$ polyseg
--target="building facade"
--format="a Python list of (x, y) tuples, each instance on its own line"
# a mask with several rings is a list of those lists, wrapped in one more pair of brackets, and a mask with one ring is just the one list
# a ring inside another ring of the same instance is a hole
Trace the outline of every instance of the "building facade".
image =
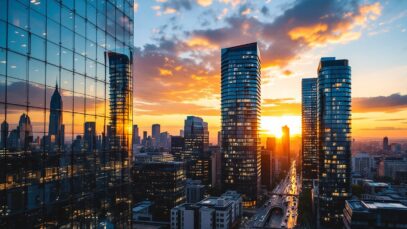
[(342, 222), (343, 211), (345, 200), (351, 197), (351, 68), (348, 63), (348, 60), (337, 60), (333, 57), (321, 58), (318, 70), (318, 128), (318, 143), (319, 165), (319, 215), (321, 224), (333, 227)]
[(237, 228), (243, 212), (242, 205), (242, 200), (241, 195), (233, 191), (229, 191), (218, 197), (208, 197), (197, 203), (193, 204), (188, 203), (176, 206), (171, 211), (171, 229), (187, 229), (191, 228), (202, 229), (214, 229)]
[[(95, 1), (37, 0), (33, 1), (1, 0), (0, 5), (0, 116), (1, 123), (0, 178), (0, 228), (24, 228), (28, 225), (37, 228), (80, 228), (95, 228), (101, 226), (127, 227), (131, 221), (130, 170), (131, 147), (128, 143), (131, 139), (132, 111), (132, 65), (134, 0), (113, 1), (101, 0)], [(21, 123), (19, 117), (24, 114)]]
[(312, 180), (317, 179), (318, 173), (318, 153), (317, 146), (318, 148), (317, 133), (317, 78), (303, 78), (302, 81), (302, 188), (309, 190), (312, 188)]
[(163, 221), (169, 221), (170, 212), (172, 208), (187, 201), (185, 192), (186, 184), (186, 177), (184, 163), (174, 161), (167, 155), (160, 153), (156, 153), (152, 154), (148, 153), (136, 155), (134, 165), (132, 169), (133, 193), (135, 202), (139, 202), (145, 200), (149, 200), (153, 202), (151, 209), (154, 220)]
[(261, 161), (259, 129), (260, 125), (261, 93), (261, 79), (260, 54), (257, 43), (252, 43), (233, 47), (221, 49), (221, 94), (222, 140), (222, 190), (235, 190), (242, 194), (245, 206), (251, 207), (256, 205), (257, 197), (260, 188), (261, 170)]
[(194, 180), (200, 180), (206, 185), (210, 185), (210, 155), (208, 151), (209, 147), (209, 140), (208, 123), (204, 122), (202, 118), (193, 116), (188, 116), (184, 123), (184, 147), (182, 159), (186, 162), (187, 170), (187, 177)]

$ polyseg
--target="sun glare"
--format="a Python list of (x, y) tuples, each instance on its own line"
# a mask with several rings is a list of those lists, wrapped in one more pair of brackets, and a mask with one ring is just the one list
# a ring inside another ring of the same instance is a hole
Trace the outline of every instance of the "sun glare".
[(301, 134), (301, 117), (299, 116), (285, 116), (275, 117), (267, 116), (263, 116), (261, 119), (261, 133), (264, 135), (271, 135), (281, 139), (282, 135), (282, 126), (287, 125), (290, 129), (290, 135), (294, 135)]

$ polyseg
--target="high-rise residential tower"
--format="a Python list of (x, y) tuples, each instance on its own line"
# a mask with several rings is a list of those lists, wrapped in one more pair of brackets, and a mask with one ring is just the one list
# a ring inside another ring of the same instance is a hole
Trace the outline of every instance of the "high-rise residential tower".
[(332, 56), (327, 58), (321, 58), (318, 69), (318, 92), (317, 96), (318, 122), (318, 143), (319, 165), (319, 220), (322, 225), (326, 225), (330, 228), (337, 227), (342, 221), (343, 209), (345, 205), (345, 200), (351, 197), (351, 68), (347, 60), (337, 60)]
[[(8, 153), (0, 153), (0, 228), (129, 228), (131, 224), (130, 166), (131, 150), (125, 139), (131, 139), (132, 111), (132, 71), (134, 0), (109, 1), (105, 0), (0, 0), (0, 122), (2, 122), (1, 150)], [(98, 148), (93, 144), (96, 137), (101, 141)], [(86, 149), (93, 150), (89, 154)]]
[(261, 93), (261, 79), (260, 54), (257, 43), (251, 43), (238, 46), (222, 49), (221, 54), (221, 106), (222, 128), (222, 190), (235, 190), (242, 195), (245, 207), (254, 207), (257, 203), (257, 196), (259, 192), (261, 179), (261, 162), (259, 129), (260, 127)]
[(317, 78), (303, 78), (302, 81), (302, 188), (309, 190), (312, 188), (312, 180), (317, 179), (318, 175), (318, 153), (317, 146), (318, 148), (317, 133)]

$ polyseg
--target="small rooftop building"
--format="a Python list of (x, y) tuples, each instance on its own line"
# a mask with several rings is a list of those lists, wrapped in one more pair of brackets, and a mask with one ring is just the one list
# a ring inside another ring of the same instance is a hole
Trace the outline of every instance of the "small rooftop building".
[(349, 229), (363, 229), (368, 228), (372, 229), (403, 228), (407, 228), (407, 206), (400, 202), (394, 201), (389, 202), (383, 201), (370, 201), (350, 200), (346, 200), (344, 211), (343, 224), (344, 222), (344, 228)]

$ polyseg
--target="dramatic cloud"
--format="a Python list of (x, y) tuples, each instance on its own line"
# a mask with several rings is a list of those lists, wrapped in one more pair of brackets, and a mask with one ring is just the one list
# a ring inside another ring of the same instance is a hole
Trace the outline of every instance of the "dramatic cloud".
[[(312, 47), (331, 43), (346, 42), (359, 38), (364, 25), (370, 20), (375, 20), (381, 13), (380, 3), (366, 4), (355, 0), (351, 1), (301, 0), (296, 2), (288, 9), (279, 16), (269, 21), (263, 21), (253, 16), (249, 11), (252, 6), (246, 3), (236, 8), (233, 13), (226, 10), (219, 16), (215, 16), (214, 20), (220, 17), (223, 21), (221, 26), (184, 31), (178, 36), (169, 37), (164, 34), (153, 43), (135, 50), (135, 99), (144, 102), (151, 102), (150, 113), (160, 110), (164, 103), (172, 102), (174, 106), (181, 105), (185, 100), (204, 99), (211, 100), (218, 96), (220, 91), (220, 48), (251, 42), (258, 41), (260, 46), (262, 59), (263, 77), (267, 81), (267, 69), (271, 67), (279, 68), (281, 75), (291, 76), (292, 72), (286, 69), (287, 64)], [(198, 2), (186, 0), (172, 0), (161, 3), (160, 11), (164, 12), (168, 8), (178, 10), (189, 10)], [(300, 110), (298, 104), (292, 103), (274, 105), (273, 112), (265, 110), (262, 114), (267, 115), (284, 112), (290, 110), (290, 114)], [(222, 0), (223, 3), (237, 6), (240, 1)], [(263, 14), (268, 13), (264, 8)], [(196, 115), (200, 114), (198, 109)]]
[(360, 113), (367, 112), (396, 112), (407, 109), (407, 95), (393, 94), (389, 96), (368, 97), (358, 98), (353, 98), (352, 103), (352, 111)]

